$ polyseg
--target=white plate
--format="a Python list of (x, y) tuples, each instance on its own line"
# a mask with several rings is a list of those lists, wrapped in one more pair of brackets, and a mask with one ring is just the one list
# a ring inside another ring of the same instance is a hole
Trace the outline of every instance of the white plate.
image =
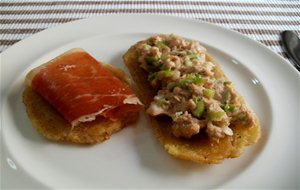
[[(2, 132), (1, 175), (3, 187), (17, 187), (82, 188), (217, 188), (272, 188), (295, 188), (299, 187), (299, 84), (300, 80), (299, 73), (284, 60), (266, 47), (242, 35), (214, 25), (198, 21), (166, 16), (142, 15), (113, 15), (92, 18), (69, 23), (44, 31), (18, 43), (2, 53), (2, 78), (1, 83), (2, 107)], [(240, 158), (227, 160), (219, 165), (199, 165), (186, 161), (176, 159), (167, 154), (154, 137), (144, 114), (137, 125), (131, 126), (112, 136), (110, 140), (94, 146), (78, 146), (61, 144), (50, 142), (42, 137), (32, 128), (25, 112), (21, 97), (25, 73), (34, 67), (73, 47), (81, 47), (98, 59), (118, 66), (126, 70), (122, 62), (122, 54), (134, 43), (156, 33), (175, 33), (184, 37), (200, 41), (221, 64), (227, 74), (260, 118), (262, 127), (262, 137), (257, 145), (247, 148), (245, 152)]]

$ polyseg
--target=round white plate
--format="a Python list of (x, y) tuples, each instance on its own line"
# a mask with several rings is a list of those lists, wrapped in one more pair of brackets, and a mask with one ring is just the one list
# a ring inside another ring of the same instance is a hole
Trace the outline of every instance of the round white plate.
[[(283, 59), (264, 46), (238, 33), (210, 24), (198, 21), (166, 16), (142, 15), (112, 15), (92, 18), (69, 23), (44, 31), (18, 43), (2, 53), (1, 74), (2, 74), (1, 87), (2, 105), (1, 109), (2, 129), (1, 175), (3, 187), (52, 188), (200, 188), (299, 188), (299, 73)], [(157, 33), (176, 34), (191, 39), (197, 40), (208, 48), (209, 52), (219, 61), (225, 72), (260, 118), (262, 129), (262, 136), (258, 144), (247, 148), (241, 157), (234, 159), (229, 159), (218, 165), (201, 165), (176, 159), (166, 153), (152, 134), (147, 118), (142, 114), (138, 123), (126, 128), (103, 143), (91, 146), (81, 146), (62, 144), (51, 142), (42, 137), (32, 128), (22, 103), (22, 94), (24, 77), (29, 70), (72, 48), (77, 47), (83, 48), (97, 59), (117, 66), (127, 71), (122, 62), (122, 56), (128, 48), (136, 42)]]

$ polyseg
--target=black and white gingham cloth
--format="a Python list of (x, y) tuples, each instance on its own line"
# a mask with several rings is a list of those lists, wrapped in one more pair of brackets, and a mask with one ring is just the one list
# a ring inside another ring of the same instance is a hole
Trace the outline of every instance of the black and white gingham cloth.
[(261, 42), (285, 58), (286, 56), (280, 45), (280, 33), (284, 30), (292, 30), (300, 33), (300, 0), (174, 0), (170, 1), (162, 0), (148, 0), (144, 1), (140, 0), (106, 0), (102, 1), (90, 0), (77, 1), (73, 0), (64, 1), (60, 0), (37, 0), (33, 1), (19, 0), (1, 0), (0, 4), (1, 6), (0, 52), (4, 51), (15, 43), (32, 35), (37, 32), (41, 31), (53, 26), (79, 19), (91, 17), (99, 15), (127, 13), (144, 13), (173, 15), (188, 18), (197, 19), (220, 25), (247, 35), (253, 39)]

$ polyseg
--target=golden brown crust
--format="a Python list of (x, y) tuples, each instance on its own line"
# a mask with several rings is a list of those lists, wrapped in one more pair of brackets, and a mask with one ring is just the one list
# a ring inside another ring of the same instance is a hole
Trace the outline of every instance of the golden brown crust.
[[(163, 117), (150, 117), (153, 130), (155, 135), (168, 153), (178, 158), (189, 160), (199, 163), (219, 163), (228, 158), (232, 158), (240, 156), (246, 146), (256, 143), (260, 136), (260, 126), (257, 118), (253, 126), (249, 127), (237, 126), (232, 127), (234, 134), (232, 137), (227, 136), (224, 138), (219, 139), (219, 142), (212, 140), (203, 133), (196, 135), (189, 139), (179, 138), (175, 137), (171, 132), (171, 121)], [(139, 97), (147, 109), (156, 93), (147, 81), (147, 75), (143, 69), (139, 65), (137, 58), (138, 53), (135, 50), (134, 46), (132, 46), (123, 57), (125, 63), (129, 70), (131, 75), (137, 86)], [(215, 70), (217, 77), (225, 76), (219, 65), (211, 56), (207, 55), (208, 59), (216, 65)], [(241, 96), (239, 101), (244, 102), (243, 98)]]
[(82, 123), (72, 128), (70, 124), (59, 114), (54, 109), (51, 105), (50, 105), (39, 95), (30, 87), (26, 87), (23, 93), (23, 102), (25, 105), (27, 113), (31, 121), (33, 126), (40, 134), (49, 139), (55, 141), (66, 142), (70, 142), (84, 144), (93, 144), (98, 143), (110, 138), (111, 135), (116, 132), (119, 131), (126, 125), (136, 121), (138, 117), (138, 112), (133, 112), (129, 113), (128, 117), (126, 117), (121, 121), (111, 121), (101, 117), (99, 117), (95, 120), (91, 122)]

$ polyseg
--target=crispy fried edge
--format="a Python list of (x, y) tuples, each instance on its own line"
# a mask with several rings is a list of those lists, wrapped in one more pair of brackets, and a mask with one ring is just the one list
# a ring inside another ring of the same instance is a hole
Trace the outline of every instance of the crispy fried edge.
[(26, 87), (23, 93), (23, 102), (26, 108), (27, 115), (28, 115), (33, 127), (43, 136), (50, 140), (62, 142), (70, 142), (82, 144), (94, 144), (99, 143), (105, 140), (109, 139), (112, 134), (117, 132), (127, 125), (136, 122), (139, 116), (139, 112), (129, 112), (126, 117), (121, 120), (113, 121), (100, 117), (95, 120), (91, 122), (82, 123), (74, 127), (73, 127), (47, 102), (30, 87)]

